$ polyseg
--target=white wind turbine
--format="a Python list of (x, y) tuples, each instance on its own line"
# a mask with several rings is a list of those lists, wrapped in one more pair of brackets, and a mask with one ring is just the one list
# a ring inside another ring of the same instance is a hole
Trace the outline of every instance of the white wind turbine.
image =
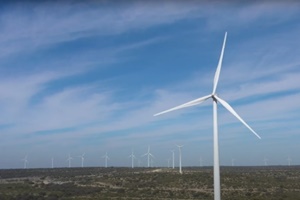
[(235, 166), (235, 159), (232, 158), (231, 161), (232, 166)]
[(70, 169), (71, 165), (71, 160), (73, 159), (70, 155), (69, 153), (67, 160), (65, 161), (68, 161), (69, 165), (68, 166)]
[(288, 162), (288, 166), (292, 165), (291, 164), (291, 159), (289, 155), (287, 160)]
[(81, 167), (85, 166), (84, 165), (84, 159), (85, 153), (84, 153), (80, 156), (79, 156), (81, 159)]
[(263, 161), (264, 161), (264, 165), (267, 166), (268, 165), (267, 161), (269, 160), (265, 157)]
[(27, 159), (28, 155), (24, 155), (26, 156), (21, 160), (24, 161), (24, 169), (28, 168), (27, 167), (28, 160)]
[(107, 154), (107, 151), (106, 153), (103, 157), (105, 160), (105, 168), (107, 168), (108, 159), (110, 159)]
[(133, 149), (131, 155), (129, 155), (129, 158), (131, 158), (131, 167), (134, 168), (134, 159), (136, 158), (134, 154)]
[(181, 152), (181, 147), (182, 149), (183, 145), (177, 145), (176, 143), (176, 145), (179, 149), (179, 173), (182, 174), (182, 162), (181, 157), (182, 159)]
[(172, 154), (172, 167), (174, 170), (175, 166), (175, 151), (173, 150), (171, 150)]
[(148, 158), (148, 167), (150, 167), (150, 156), (154, 158), (154, 157), (150, 152), (150, 146), (148, 146), (148, 152), (141, 156), (142, 157), (147, 156)]
[(213, 85), (213, 89), (211, 94), (202, 97), (183, 104), (167, 110), (156, 114), (154, 116), (160, 115), (168, 112), (183, 108), (194, 106), (199, 104), (210, 98), (213, 100), (213, 135), (214, 157), (214, 198), (215, 200), (219, 200), (221, 199), (220, 190), (220, 174), (219, 153), (218, 134), (217, 111), (217, 104), (218, 102), (222, 105), (233, 115), (241, 122), (254, 134), (260, 139), (260, 136), (244, 121), (228, 103), (219, 97), (217, 96), (216, 91), (219, 79), (223, 57), (225, 46), (227, 34), (227, 31), (225, 34), (222, 48), (221, 53), (216, 71), (214, 78)]
[(200, 159), (200, 167), (203, 167), (203, 160), (201, 156)]
[(167, 168), (170, 168), (170, 158), (168, 158), (167, 160), (168, 166), (167, 164)]

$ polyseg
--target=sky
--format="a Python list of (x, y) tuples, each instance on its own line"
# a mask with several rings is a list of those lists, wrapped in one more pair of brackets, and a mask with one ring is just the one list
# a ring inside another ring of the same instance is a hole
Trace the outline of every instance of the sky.
[(172, 155), (171, 150), (175, 150), (175, 164), (178, 165), (178, 149), (174, 144), (182, 144), (182, 166), (200, 166), (200, 158), (204, 166), (213, 166), (212, 100), (196, 106), (154, 117), (153, 114), (206, 95), (211, 94), (214, 74), (218, 63), (225, 32), (228, 33), (221, 73), (217, 90), (218, 95), (229, 103), (244, 120), (262, 137), (261, 141), (224, 108), (220, 105), (218, 109), (220, 165), (231, 165), (231, 160), (235, 158), (235, 165), (248, 166), (264, 165), (264, 158), (268, 159), (268, 165), (286, 165), (290, 156), (292, 164), (300, 165), (300, 122), (300, 39), (300, 17), (299, 4), (295, 1), (255, 1), (239, 3), (238, 1), (133, 1), (82, 1), (47, 1), (39, 3), (32, 1), (3, 3), (0, 9), (0, 168), (23, 168), (23, 158), (28, 155), (28, 168), (50, 167), (53, 156), (55, 167), (68, 167), (67, 157), (69, 153), (73, 157), (72, 167), (82, 166), (79, 156), (85, 153), (85, 166), (104, 166), (104, 156), (107, 151), (109, 158), (108, 166), (131, 166), (130, 156), (132, 149), (141, 166), (147, 166), (147, 157), (140, 157), (151, 147), (155, 166), (167, 166), (167, 161)]

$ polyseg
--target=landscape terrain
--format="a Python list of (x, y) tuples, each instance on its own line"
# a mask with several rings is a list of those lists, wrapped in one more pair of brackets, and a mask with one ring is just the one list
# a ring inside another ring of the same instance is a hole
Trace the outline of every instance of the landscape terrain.
[[(62, 200), (107, 199), (142, 199), (146, 200), (155, 199), (192, 199), (213, 200), (213, 171), (212, 167), (189, 167), (183, 168), (183, 174), (178, 174), (178, 169), (162, 168), (139, 168), (111, 167), (107, 168), (87, 167), (82, 168), (65, 168), (43, 169), (4, 169), (0, 170), (0, 200), (39, 200), (44, 199), (49, 200), (64, 199)], [(265, 167), (221, 167), (221, 192), (223, 200), (293, 200), (300, 199), (300, 166), (267, 166)]]

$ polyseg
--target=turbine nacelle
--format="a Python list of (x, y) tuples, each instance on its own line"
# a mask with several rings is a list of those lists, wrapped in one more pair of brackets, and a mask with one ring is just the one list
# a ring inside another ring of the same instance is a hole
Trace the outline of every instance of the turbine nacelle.
[(215, 101), (217, 102), (216, 96), (217, 96), (216, 92), (215, 94), (211, 94), (211, 98)]

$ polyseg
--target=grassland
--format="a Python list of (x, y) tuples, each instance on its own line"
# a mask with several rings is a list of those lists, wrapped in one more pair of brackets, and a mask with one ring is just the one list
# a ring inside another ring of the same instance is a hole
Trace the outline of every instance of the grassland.
[[(183, 168), (184, 173), (181, 175), (175, 170), (163, 168), (137, 168), (133, 169), (127, 168), (58, 168), (54, 169), (14, 169), (0, 170), (0, 200), (39, 200), (43, 199), (52, 200), (60, 199), (65, 200), (104, 199), (126, 199), (130, 200), (137, 199), (159, 199), (163, 200), (170, 199), (192, 199), (213, 200), (213, 175), (212, 168)], [(275, 167), (221, 167), (221, 177), (222, 199), (225, 200), (293, 200), (300, 199), (300, 166), (284, 167), (277, 166)]]

